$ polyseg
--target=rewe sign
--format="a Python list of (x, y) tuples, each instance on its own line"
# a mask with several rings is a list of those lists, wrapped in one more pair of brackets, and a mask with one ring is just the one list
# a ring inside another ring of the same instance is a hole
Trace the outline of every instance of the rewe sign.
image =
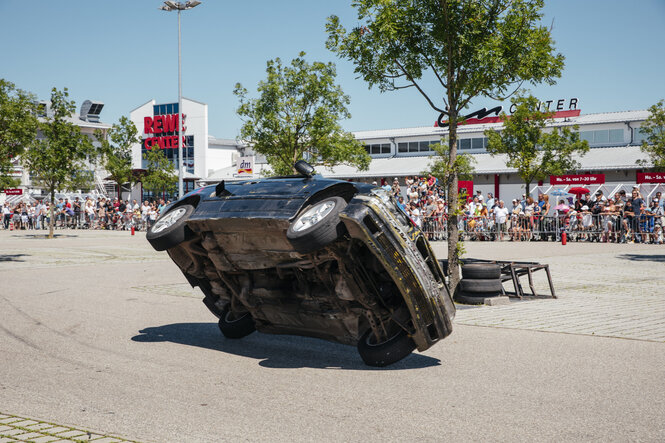
[[(162, 149), (178, 149), (178, 137), (177, 133), (179, 114), (171, 114), (167, 115), (157, 115), (153, 117), (148, 116), (144, 117), (144, 134), (152, 134), (155, 136), (145, 138), (143, 142), (146, 149), (150, 149), (156, 145)], [(186, 116), (184, 113), (182, 119), (183, 120), (182, 133), (186, 132), (185, 122)], [(182, 141), (185, 147), (185, 138), (183, 134)]]

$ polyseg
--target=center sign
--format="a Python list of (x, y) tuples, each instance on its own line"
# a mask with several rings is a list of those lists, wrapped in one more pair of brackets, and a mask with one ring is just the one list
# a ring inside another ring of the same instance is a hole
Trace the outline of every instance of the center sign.
[[(156, 115), (153, 117), (148, 116), (144, 117), (144, 133), (155, 135), (152, 137), (146, 137), (143, 141), (145, 149), (150, 149), (156, 145), (161, 149), (178, 149), (178, 137), (177, 133), (179, 114), (169, 114), (167, 115)], [(183, 125), (181, 129), (183, 134), (186, 130), (185, 124), (186, 114), (182, 114)], [(182, 146), (186, 145), (184, 134), (182, 140)]]

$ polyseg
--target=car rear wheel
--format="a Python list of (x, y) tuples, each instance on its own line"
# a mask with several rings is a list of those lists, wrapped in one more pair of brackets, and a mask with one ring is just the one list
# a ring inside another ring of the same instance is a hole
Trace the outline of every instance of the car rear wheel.
[(222, 333), (226, 338), (233, 339), (237, 339), (245, 337), (255, 331), (255, 325), (252, 317), (249, 312), (239, 313), (235, 313), (230, 310), (230, 303), (225, 306), (220, 315), (218, 325)]
[(386, 339), (382, 341), (377, 340), (371, 328), (360, 338), (357, 345), (359, 354), (365, 363), (369, 366), (383, 367), (394, 363), (410, 355), (416, 346), (412, 338), (401, 328), (398, 328)]
[(172, 209), (160, 217), (148, 231), (146, 237), (155, 250), (160, 251), (169, 249), (189, 239), (194, 235), (190, 228), (186, 225), (186, 221), (194, 211), (194, 206), (186, 204)]
[(315, 251), (337, 240), (344, 232), (344, 226), (339, 217), (339, 213), (347, 206), (347, 202), (341, 197), (328, 197), (305, 208), (292, 223), (287, 230), (287, 237), (295, 250), (303, 254)]

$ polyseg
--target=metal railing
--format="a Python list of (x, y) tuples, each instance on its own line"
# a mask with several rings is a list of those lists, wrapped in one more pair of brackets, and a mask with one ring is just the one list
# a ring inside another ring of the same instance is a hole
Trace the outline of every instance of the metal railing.
[[(505, 223), (497, 223), (493, 217), (480, 217), (462, 216), (459, 220), (460, 239), (467, 241), (561, 241), (562, 233), (566, 233), (567, 241), (616, 242), (639, 242), (660, 243), (664, 241), (662, 228), (665, 224), (665, 217), (656, 215), (642, 214), (636, 216), (622, 217), (619, 213), (596, 214), (583, 212), (549, 216), (508, 215)], [(430, 241), (447, 240), (446, 217), (442, 217), (423, 217), (421, 229)]]

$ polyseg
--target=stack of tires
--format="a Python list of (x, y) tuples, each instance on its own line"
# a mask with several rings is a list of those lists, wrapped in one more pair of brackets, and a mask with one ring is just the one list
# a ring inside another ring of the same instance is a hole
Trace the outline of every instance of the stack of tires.
[(501, 265), (490, 263), (477, 263), (477, 264), (462, 265), (462, 279), (455, 297), (456, 302), (468, 304), (484, 304), (486, 299), (498, 296), (502, 294), (501, 269)]

